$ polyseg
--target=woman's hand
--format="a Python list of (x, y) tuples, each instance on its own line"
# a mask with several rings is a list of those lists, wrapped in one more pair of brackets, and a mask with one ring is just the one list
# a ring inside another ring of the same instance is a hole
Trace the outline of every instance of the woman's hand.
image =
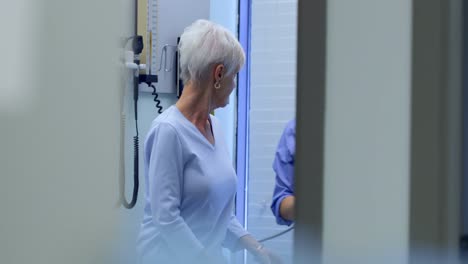
[(250, 235), (246, 235), (242, 237), (241, 237), (239, 243), (240, 247), (246, 249), (255, 257), (256, 261), (262, 264), (281, 264), (283, 263), (280, 257), (275, 254), (269, 250), (267, 249), (261, 244), (253, 237)]
[(281, 264), (283, 263), (280, 257), (275, 254), (269, 250), (261, 246), (261, 248), (257, 249), (256, 253), (254, 253), (256, 261), (262, 264)]

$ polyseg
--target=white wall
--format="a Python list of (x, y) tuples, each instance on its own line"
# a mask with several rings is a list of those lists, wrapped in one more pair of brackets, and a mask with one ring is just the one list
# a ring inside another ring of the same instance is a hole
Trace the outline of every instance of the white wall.
[[(238, 35), (237, 15), (238, 13), (238, 0), (210, 0), (210, 20), (227, 28), (236, 36)], [(236, 90), (231, 93), (229, 104), (224, 108), (216, 110), (215, 113), (216, 117), (220, 120), (228, 147), (234, 166), (235, 158), (235, 150), (236, 136), (235, 131), (237, 127), (236, 122), (237, 101)]]
[(351, 1), (329, 0), (328, 4), (327, 55), (325, 140), (324, 227), (324, 263), (406, 263), (408, 243), (409, 165), (411, 26), (412, 5), (410, 1), (401, 0), (389, 1), (361, 0)]
[[(250, 128), (249, 163), (247, 188), (248, 218), (248, 229), (255, 237), (262, 238), (275, 234), (287, 227), (277, 225), (274, 217), (270, 208), (275, 181), (275, 174), (272, 167), (276, 149), (281, 135), (287, 123), (295, 117), (296, 103), (296, 78), (297, 16), (297, 0), (253, 0), (252, 4), (251, 37), (251, 80), (250, 103)], [(286, 263), (291, 263), (292, 259), (293, 237), (293, 232), (266, 242), (265, 245), (281, 256)], [(255, 263), (250, 257), (248, 263)]]

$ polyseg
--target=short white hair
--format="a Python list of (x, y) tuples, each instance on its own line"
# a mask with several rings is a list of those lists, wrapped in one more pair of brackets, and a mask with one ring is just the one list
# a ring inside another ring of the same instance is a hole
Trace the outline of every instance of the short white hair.
[(179, 45), (181, 77), (185, 84), (190, 81), (201, 81), (209, 76), (211, 67), (217, 64), (223, 64), (225, 68), (225, 76), (234, 74), (243, 66), (245, 59), (245, 54), (240, 43), (234, 35), (224, 27), (207, 20), (197, 20), (185, 29), (181, 37)]

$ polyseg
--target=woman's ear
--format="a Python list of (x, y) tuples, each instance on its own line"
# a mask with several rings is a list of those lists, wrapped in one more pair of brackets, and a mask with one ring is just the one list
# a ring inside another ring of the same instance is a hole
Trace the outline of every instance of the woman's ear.
[(215, 82), (220, 82), (224, 76), (224, 74), (225, 68), (223, 64), (219, 64), (215, 66), (214, 73), (214, 78)]

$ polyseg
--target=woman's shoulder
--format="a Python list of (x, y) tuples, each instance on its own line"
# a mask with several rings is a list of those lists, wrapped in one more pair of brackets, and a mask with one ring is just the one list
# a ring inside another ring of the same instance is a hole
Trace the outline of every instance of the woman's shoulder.
[(175, 128), (180, 125), (182, 120), (181, 120), (180, 116), (176, 110), (175, 106), (171, 106), (161, 114), (159, 115), (153, 120), (152, 127), (154, 127), (162, 124), (171, 126)]
[(149, 131), (149, 134), (153, 134), (157, 131), (163, 130), (169, 133), (171, 133), (178, 134), (180, 129), (180, 122), (172, 106), (165, 111), (153, 120), (151, 127)]

